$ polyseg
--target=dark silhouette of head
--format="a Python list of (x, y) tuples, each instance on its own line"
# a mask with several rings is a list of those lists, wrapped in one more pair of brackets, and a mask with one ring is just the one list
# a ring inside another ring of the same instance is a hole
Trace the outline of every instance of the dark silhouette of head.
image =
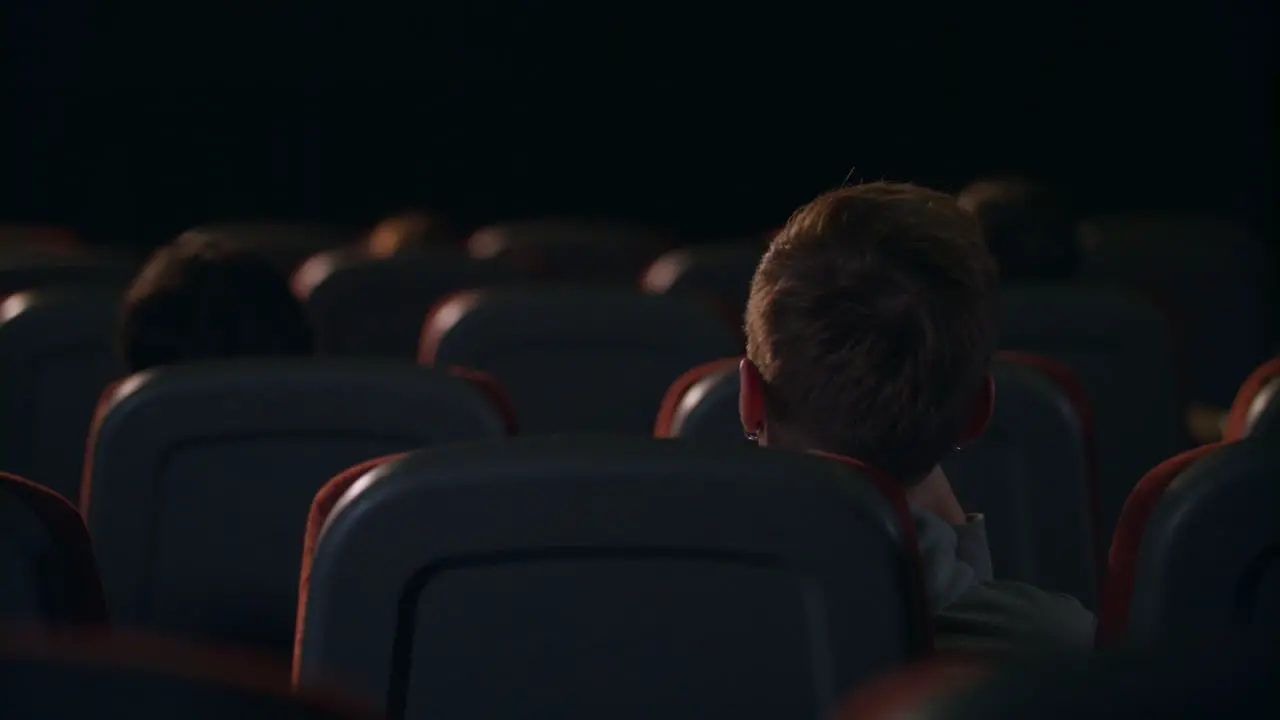
[(1024, 179), (1006, 178), (976, 181), (962, 190), (959, 196), (960, 205), (974, 214), (982, 225), (988, 247), (998, 263), (1002, 281), (1012, 283), (1061, 282), (1073, 279), (1080, 270), (1082, 255), (1072, 218), (1057, 196), (1044, 186)]
[(250, 249), (211, 235), (189, 234), (158, 250), (150, 257), (126, 293), (119, 328), (119, 345), (131, 372), (177, 363), (248, 356), (291, 356), (311, 354), (314, 338), (304, 309), (291, 292), (287, 278), (274, 264)]
[(994, 313), (995, 266), (983, 242), (979, 223), (949, 195), (909, 184), (875, 182), (828, 192), (797, 211), (772, 243), (754, 275), (746, 318), (747, 358), (742, 365), (740, 402), (744, 427), (770, 446), (829, 452), (862, 461), (909, 485), (923, 479), (952, 448), (977, 438), (990, 418), (994, 392), (988, 368), (997, 343)]

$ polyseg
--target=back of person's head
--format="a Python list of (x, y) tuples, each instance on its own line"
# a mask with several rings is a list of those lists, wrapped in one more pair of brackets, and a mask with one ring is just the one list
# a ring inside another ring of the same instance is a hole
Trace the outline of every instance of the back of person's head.
[(286, 356), (311, 354), (314, 337), (304, 309), (291, 292), (286, 276), (269, 260), (246, 248), (212, 236), (188, 234), (154, 252), (125, 294), (118, 337), (124, 358), (133, 373), (157, 366), (200, 360), (252, 356)]
[(976, 220), (949, 195), (910, 184), (875, 182), (828, 192), (797, 211), (773, 241), (754, 275), (746, 318), (747, 357), (742, 374), (742, 417), (745, 429), (763, 434), (768, 445), (828, 452), (862, 461), (909, 485), (921, 479), (954, 447), (980, 434), (991, 411), (990, 360), (997, 342), (993, 298), (996, 272)]
[(1006, 178), (975, 181), (959, 193), (959, 204), (979, 218), (988, 245), (999, 266), (1002, 280), (1013, 283), (1068, 281), (1075, 277), (1083, 260), (1072, 218), (1058, 197), (1045, 186), (1024, 179)]
[(384, 219), (371, 230), (366, 240), (367, 251), (374, 257), (386, 257), (429, 247), (456, 244), (457, 238), (449, 226), (438, 216), (421, 212), (406, 212)]

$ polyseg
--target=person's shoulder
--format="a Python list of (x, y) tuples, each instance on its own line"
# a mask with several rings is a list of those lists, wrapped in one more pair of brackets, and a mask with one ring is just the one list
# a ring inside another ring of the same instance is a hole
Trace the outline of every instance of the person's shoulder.
[(1076, 599), (1064, 594), (1048, 592), (1023, 583), (1008, 581), (995, 581), (972, 586), (935, 616), (935, 639), (938, 649), (1003, 652), (1027, 652), (1065, 650), (1092, 650), (1096, 624), (1095, 616)]

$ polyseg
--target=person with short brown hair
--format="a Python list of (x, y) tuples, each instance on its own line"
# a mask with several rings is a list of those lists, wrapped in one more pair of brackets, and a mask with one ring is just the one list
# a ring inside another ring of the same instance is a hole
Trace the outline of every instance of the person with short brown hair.
[(996, 265), (985, 247), (979, 222), (950, 195), (909, 184), (877, 182), (831, 191), (798, 210), (772, 243), (754, 275), (746, 317), (747, 357), (742, 364), (740, 401), (743, 428), (765, 446), (819, 452), (873, 468), (899, 482), (914, 510), (926, 583), (940, 647), (999, 650), (1092, 646), (1094, 619), (1076, 600), (1017, 583), (993, 581), (982, 516), (963, 512), (939, 464), (948, 453), (977, 439), (989, 421), (995, 397), (989, 363), (998, 345), (995, 313)]
[(304, 309), (289, 289), (288, 278), (267, 259), (245, 247), (212, 236), (192, 233), (158, 249), (148, 260), (125, 294), (118, 331), (119, 348), (131, 372), (185, 362), (249, 356), (307, 356), (313, 352), (313, 333)]

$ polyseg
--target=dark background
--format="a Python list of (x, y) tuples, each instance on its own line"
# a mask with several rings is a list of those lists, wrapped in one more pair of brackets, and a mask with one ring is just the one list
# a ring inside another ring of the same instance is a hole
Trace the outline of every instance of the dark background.
[(1229, 214), (1270, 232), (1272, 148), (1271, 9), (1266, 2), (1109, 3), (1044, 0), (1013, 5), (886, 3), (660, 6), (649, 3), (431, 3), (385, 9), (373, 3), (258, 3), (265, 7), (245, 11), (214, 3), (136, 4), (77, 0), (6, 3), (2, 218), (66, 223), (99, 240), (147, 247), (193, 224), (222, 219), (313, 219), (358, 226), (413, 204), (439, 209), (464, 225), (529, 214), (570, 213), (617, 216), (671, 226), (692, 238), (728, 235), (780, 224), (795, 205), (839, 182), (852, 164), (861, 178), (907, 179), (953, 189), (979, 173), (1013, 170), (1034, 174), (1059, 186), (1082, 212), (1151, 209)]

